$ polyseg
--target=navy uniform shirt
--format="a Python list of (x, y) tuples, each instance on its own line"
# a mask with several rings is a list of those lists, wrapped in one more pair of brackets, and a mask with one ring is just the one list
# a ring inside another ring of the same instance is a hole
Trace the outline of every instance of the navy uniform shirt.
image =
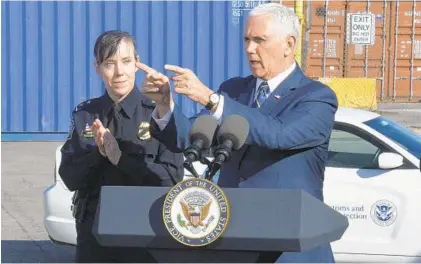
[(121, 101), (120, 135), (117, 139), (122, 155), (116, 166), (109, 162), (107, 158), (101, 155), (95, 142), (94, 135), (90, 128), (95, 119), (99, 119), (107, 127), (114, 103), (107, 93), (101, 97), (85, 101), (77, 106), (73, 112), (70, 132), (67, 140), (61, 150), (62, 156), (59, 173), (64, 183), (70, 191), (85, 189), (98, 193), (101, 186), (106, 185), (137, 186), (141, 185), (152, 186), (171, 186), (183, 179), (183, 154), (172, 152), (156, 139), (152, 137), (149, 131), (150, 127), (151, 114), (155, 106), (152, 102), (141, 94), (135, 87), (126, 98)]

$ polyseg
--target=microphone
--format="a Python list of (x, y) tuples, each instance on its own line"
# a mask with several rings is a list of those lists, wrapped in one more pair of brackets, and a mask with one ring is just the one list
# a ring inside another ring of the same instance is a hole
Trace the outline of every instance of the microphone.
[(217, 120), (211, 116), (207, 115), (204, 115), (199, 117), (195, 120), (189, 133), (189, 139), (191, 144), (184, 152), (185, 160), (183, 164), (184, 168), (193, 174), (194, 177), (199, 178), (199, 176), (191, 163), (198, 160), (201, 158), (201, 151), (205, 149), (209, 149), (212, 143), (218, 124)]
[(246, 119), (239, 115), (231, 115), (224, 120), (221, 125), (218, 131), (217, 137), (218, 145), (214, 152), (214, 158), (213, 162), (209, 166), (205, 178), (211, 180), (213, 176), (221, 167), (224, 162), (228, 161), (231, 157), (232, 150), (239, 150), (244, 144), (249, 132), (249, 124)]

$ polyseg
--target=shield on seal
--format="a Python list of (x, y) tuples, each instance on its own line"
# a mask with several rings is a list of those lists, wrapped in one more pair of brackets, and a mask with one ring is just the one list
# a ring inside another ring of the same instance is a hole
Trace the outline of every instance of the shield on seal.
[(199, 225), (200, 221), (200, 214), (198, 213), (191, 213), (190, 216), (190, 221), (193, 226), (196, 227)]

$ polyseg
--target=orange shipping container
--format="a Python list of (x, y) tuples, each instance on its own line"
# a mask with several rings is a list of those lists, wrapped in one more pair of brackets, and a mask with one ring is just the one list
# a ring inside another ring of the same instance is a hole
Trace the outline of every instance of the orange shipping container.
[[(303, 34), (303, 44), (302, 48), (303, 66), (309, 76), (316, 79), (323, 77), (356, 78), (360, 77), (375, 78), (377, 82), (377, 97), (382, 100), (411, 101), (419, 101), (421, 97), (421, 4), (414, 1), (307, 1), (306, 5), (306, 24)], [(375, 34), (373, 44), (348, 44), (347, 40), (353, 33), (347, 28), (348, 14), (357, 14), (369, 13), (374, 15)]]

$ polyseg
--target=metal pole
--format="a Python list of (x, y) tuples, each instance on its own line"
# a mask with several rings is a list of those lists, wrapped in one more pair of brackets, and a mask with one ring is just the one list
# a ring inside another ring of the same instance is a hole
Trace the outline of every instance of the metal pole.
[[(364, 65), (365, 76), (367, 79), (368, 73), (368, 46), (370, 45), (366, 44), (365, 47), (365, 67)], [(369, 13), (370, 4), (370, 0), (367, 0), (366, 11), (366, 13)]]
[(385, 78), (385, 64), (386, 42), (386, 29), (387, 5), (387, 1), (385, 0), (383, 0), (384, 7), (383, 8), (383, 21), (382, 40), (382, 66), (381, 93), (381, 100), (385, 99), (384, 98), (384, 94)]
[[(349, 47), (346, 40), (344, 40), (343, 55), (343, 68), (342, 77), (346, 78), (347, 76), (348, 78), (348, 47)], [(345, 21), (346, 21), (344, 30), (345, 32), (344, 34), (346, 39), (348, 32), (347, 22), (348, 24), (349, 22), (347, 21), (348, 15), (349, 0), (346, 0), (345, 5), (345, 15), (344, 13)]]
[(306, 72), (309, 68), (309, 62), (307, 59), (311, 54), (311, 53), (310, 32), (312, 23), (312, 5), (311, 1), (308, 1), (306, 5), (306, 14), (304, 20), (304, 25), (303, 34), (304, 34), (302, 38), (303, 42), (303, 52), (302, 57), (303, 55), (302, 65), (302, 69)]
[(302, 42), (304, 38), (303, 37), (304, 15), (303, 13), (304, 11), (304, 5), (303, 0), (296, 0), (295, 3), (295, 12), (297, 16), (299, 19), (300, 27), (299, 34), (300, 38), (297, 40), (298, 42), (297, 48), (296, 49), (295, 58), (299, 65), (302, 66), (302, 58), (303, 60), (302, 53)]
[(395, 31), (395, 36), (394, 55), (394, 72), (393, 77), (394, 75), (393, 86), (393, 101), (396, 97), (396, 82), (397, 60), (397, 56), (398, 50), (397, 52), (398, 46), (398, 32), (399, 14), (399, 0), (397, 0), (396, 3), (396, 12)]
[(410, 91), (409, 100), (411, 100), (413, 96), (413, 78), (414, 62), (414, 58), (415, 40), (415, 18), (416, 2), (417, 1), (413, 0), (412, 17), (412, 27), (411, 42), (412, 46), (411, 53), (410, 74)]
[(325, 12), (324, 29), (324, 38), (323, 57), (323, 61), (322, 65), (323, 69), (322, 68), (323, 74), (323, 78), (326, 77), (326, 60), (327, 42), (327, 28), (328, 10), (328, 0), (325, 0)]

